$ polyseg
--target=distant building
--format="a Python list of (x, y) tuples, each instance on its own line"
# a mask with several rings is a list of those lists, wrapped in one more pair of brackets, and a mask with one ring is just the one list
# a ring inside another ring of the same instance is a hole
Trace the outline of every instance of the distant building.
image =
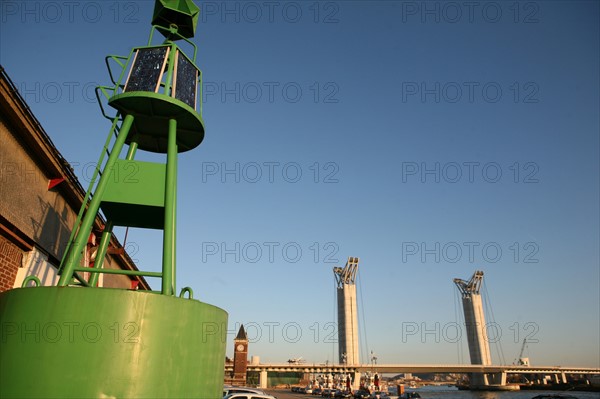
[(230, 384), (236, 386), (245, 386), (247, 383), (248, 350), (248, 338), (243, 325), (241, 325), (237, 335), (234, 340), (234, 347), (233, 370), (232, 374), (228, 376), (226, 374), (225, 383)]
[[(55, 285), (58, 279), (57, 271), (72, 229), (85, 196), (85, 192), (69, 164), (62, 156), (29, 108), (2, 67), (0, 67), (0, 292), (19, 287), (27, 276), (36, 275), (43, 285)], [(136, 266), (117, 239), (113, 235), (103, 268), (137, 270)], [(99, 287), (151, 289), (144, 278), (131, 276), (100, 274)], [(83, 257), (84, 266), (93, 260), (97, 244), (105, 222), (101, 217), (97, 217)]]

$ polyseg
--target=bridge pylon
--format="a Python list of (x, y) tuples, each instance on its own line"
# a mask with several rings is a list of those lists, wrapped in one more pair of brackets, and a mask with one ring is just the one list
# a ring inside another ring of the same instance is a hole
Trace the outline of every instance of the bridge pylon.
[[(472, 365), (477, 365), (490, 366), (492, 362), (489, 344), (485, 331), (486, 324), (483, 305), (480, 291), (484, 275), (483, 271), (475, 271), (470, 280), (467, 281), (457, 278), (453, 280), (462, 296), (462, 300), (467, 338), (471, 362)], [(471, 373), (470, 387), (473, 389), (486, 389), (495, 386), (506, 386), (506, 374), (501, 374)]]
[(359, 364), (359, 347), (357, 307), (355, 282), (358, 269), (359, 258), (350, 256), (344, 268), (334, 267), (333, 270), (337, 285), (337, 302), (338, 324), (338, 337), (339, 359), (340, 364), (351, 365)]

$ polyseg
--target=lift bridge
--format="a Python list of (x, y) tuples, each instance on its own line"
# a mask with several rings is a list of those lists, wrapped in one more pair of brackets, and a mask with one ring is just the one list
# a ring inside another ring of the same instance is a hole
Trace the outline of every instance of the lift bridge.
[[(297, 364), (249, 364), (247, 371), (259, 372), (259, 385), (266, 389), (268, 373), (283, 372), (296, 372), (326, 374), (342, 374), (351, 375), (353, 389), (358, 389), (362, 373), (468, 373), (470, 377), (470, 389), (479, 390), (510, 390), (519, 389), (519, 385), (507, 384), (507, 374), (544, 375), (553, 375), (555, 383), (567, 383), (566, 375), (584, 375), (588, 376), (600, 374), (600, 368), (565, 367), (557, 366), (501, 365), (493, 365), (488, 341), (485, 335), (484, 327), (486, 323), (481, 295), (481, 289), (484, 275), (483, 271), (476, 271), (468, 281), (457, 278), (453, 280), (462, 298), (465, 323), (467, 330), (468, 342), (471, 364), (376, 364), (365, 362), (361, 363), (359, 359), (359, 346), (356, 289), (356, 279), (358, 270), (359, 258), (350, 256), (344, 267), (334, 267), (333, 271), (337, 287), (338, 333), (339, 363), (323, 365)], [(232, 366), (226, 365), (225, 372), (232, 372)]]

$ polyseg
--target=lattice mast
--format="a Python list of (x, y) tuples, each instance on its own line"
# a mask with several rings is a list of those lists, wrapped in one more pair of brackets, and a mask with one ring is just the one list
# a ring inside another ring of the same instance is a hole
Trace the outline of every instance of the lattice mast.
[(359, 258), (350, 256), (344, 268), (334, 266), (333, 271), (337, 286), (338, 336), (339, 363), (351, 365), (359, 364), (359, 347), (357, 306), (355, 281), (358, 269)]

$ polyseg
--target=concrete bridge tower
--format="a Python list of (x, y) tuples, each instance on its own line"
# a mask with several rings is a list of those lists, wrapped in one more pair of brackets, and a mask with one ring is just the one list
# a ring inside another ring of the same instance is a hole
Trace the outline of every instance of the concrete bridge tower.
[(353, 257), (349, 257), (347, 262), (344, 268), (336, 267), (333, 270), (337, 285), (338, 336), (339, 348), (339, 362), (342, 364), (354, 365), (359, 363), (359, 347), (357, 306), (356, 295), (356, 287), (355, 283), (358, 266), (359, 258)]
[[(491, 357), (488, 340), (485, 334), (485, 328), (486, 324), (480, 290), (483, 279), (483, 271), (476, 271), (468, 282), (457, 278), (453, 280), (460, 292), (462, 296), (464, 314), (471, 364), (476, 365), (492, 365)], [(489, 385), (488, 377), (484, 374), (474, 374), (471, 378), (471, 385), (478, 386), (485, 386)]]

